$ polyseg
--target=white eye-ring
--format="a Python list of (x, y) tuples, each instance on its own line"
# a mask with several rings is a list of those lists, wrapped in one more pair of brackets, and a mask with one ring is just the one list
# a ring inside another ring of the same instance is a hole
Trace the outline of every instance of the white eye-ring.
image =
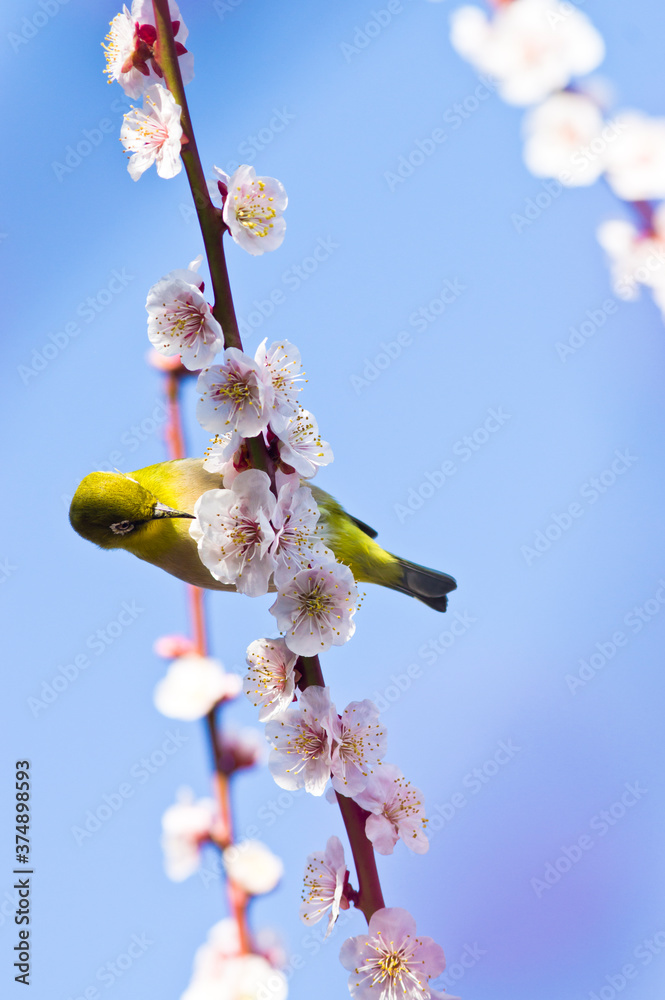
[(113, 533), (119, 535), (123, 535), (132, 531), (135, 527), (134, 523), (128, 520), (124, 520), (110, 525), (110, 528)]

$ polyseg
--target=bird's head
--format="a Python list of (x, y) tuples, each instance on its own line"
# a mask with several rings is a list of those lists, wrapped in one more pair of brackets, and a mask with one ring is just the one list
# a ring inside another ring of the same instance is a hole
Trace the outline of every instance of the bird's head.
[(84, 478), (79, 485), (70, 505), (69, 517), (72, 527), (84, 538), (104, 548), (131, 548), (136, 536), (147, 531), (150, 524), (163, 518), (193, 518), (191, 514), (173, 509), (160, 502), (153, 494), (129, 476), (119, 473), (93, 472)]

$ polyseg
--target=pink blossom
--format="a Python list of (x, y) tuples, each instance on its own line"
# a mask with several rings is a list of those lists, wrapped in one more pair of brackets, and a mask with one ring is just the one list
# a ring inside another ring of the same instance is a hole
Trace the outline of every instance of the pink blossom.
[(365, 833), (377, 852), (384, 855), (391, 854), (398, 839), (402, 839), (406, 846), (420, 855), (428, 850), (429, 844), (424, 829), (426, 822), (424, 815), (422, 793), (405, 779), (401, 771), (395, 765), (383, 764), (370, 778), (365, 789), (354, 797), (356, 802), (371, 814), (366, 821)]

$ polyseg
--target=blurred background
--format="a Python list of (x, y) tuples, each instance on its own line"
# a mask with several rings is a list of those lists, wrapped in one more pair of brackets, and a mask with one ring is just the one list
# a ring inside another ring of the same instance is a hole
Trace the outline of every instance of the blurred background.
[[(662, 998), (665, 981), (662, 676), (665, 593), (663, 550), (665, 329), (648, 294), (635, 303), (616, 301), (594, 230), (623, 211), (604, 185), (552, 195), (521, 163), (519, 111), (479, 88), (478, 78), (447, 40), (451, 3), (342, 0), (335, 4), (183, 1), (196, 74), (187, 94), (205, 167), (248, 163), (283, 182), (290, 198), (283, 248), (255, 259), (231, 243), (226, 254), (247, 350), (282, 336), (300, 346), (308, 378), (304, 399), (336, 455), (315, 481), (376, 529), (386, 549), (454, 574), (460, 584), (445, 617), (404, 596), (368, 586), (353, 641), (322, 658), (336, 705), (370, 696), (385, 709), (389, 756), (426, 795), (432, 840), (429, 854), (417, 858), (400, 845), (378, 863), (387, 903), (411, 910), (421, 932), (443, 944), (449, 965), (438, 984), (468, 1000)], [(179, 998), (189, 981), (193, 953), (225, 911), (223, 884), (195, 877), (175, 885), (162, 873), (160, 818), (182, 785), (209, 794), (208, 751), (200, 724), (171, 723), (153, 708), (152, 690), (166, 667), (151, 650), (157, 636), (187, 630), (184, 584), (124, 553), (104, 553), (73, 534), (66, 513), (78, 480), (96, 468), (130, 470), (165, 459), (161, 378), (146, 365), (145, 298), (150, 285), (203, 250), (183, 172), (168, 183), (151, 170), (133, 184), (117, 136), (129, 100), (103, 76), (102, 39), (117, 8), (106, 3), (6, 3), (2, 12), (4, 136), (0, 253), (5, 277), (1, 582), (4, 668), (0, 920), (2, 987), (14, 996), (13, 761), (31, 759), (33, 776), (33, 998)], [(298, 920), (305, 856), (343, 830), (338, 812), (324, 800), (282, 794), (265, 768), (239, 777), (234, 785), (238, 833), (250, 830), (284, 859), (287, 873), (277, 891), (253, 905), (253, 926), (277, 926), (292, 960), (291, 997), (345, 997), (347, 974), (336, 960), (342, 940), (365, 929), (360, 913), (347, 914), (328, 943)], [(583, 7), (608, 44), (600, 73), (614, 84), (618, 105), (663, 114), (662, 7), (653, 0), (613, 6), (590, 0)], [(212, 594), (208, 602), (213, 654), (240, 672), (249, 641), (274, 632), (270, 601)], [(132, 793), (90, 837), (75, 832), (125, 782)], [(189, 452), (200, 455), (208, 440), (194, 420), (195, 392), (190, 382), (185, 397)], [(403, 163), (439, 127), (447, 136), (409, 172)], [(251, 725), (256, 715), (244, 698), (227, 710), (229, 723)], [(594, 329), (565, 359), (557, 348), (588, 320)], [(118, 963), (136, 936), (146, 943), (138, 958)], [(177, 753), (161, 749), (175, 732)]]

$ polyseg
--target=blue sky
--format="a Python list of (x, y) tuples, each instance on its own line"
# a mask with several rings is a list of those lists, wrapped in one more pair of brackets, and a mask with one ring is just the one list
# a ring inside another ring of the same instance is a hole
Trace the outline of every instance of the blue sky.
[[(629, 304), (616, 300), (594, 231), (602, 220), (626, 214), (604, 186), (550, 193), (521, 164), (519, 110), (504, 105), (451, 49), (446, 28), (452, 4), (402, 0), (363, 49), (353, 41), (386, 5), (243, 2), (182, 4), (197, 71), (188, 96), (205, 167), (249, 162), (284, 183), (289, 196), (286, 240), (278, 252), (254, 259), (233, 245), (227, 252), (236, 305), (251, 353), (262, 338), (288, 337), (301, 348), (307, 373), (306, 401), (337, 457), (315, 480), (376, 529), (389, 550), (452, 573), (460, 583), (445, 617), (399, 594), (368, 587), (353, 641), (323, 658), (336, 705), (370, 696), (385, 705), (389, 756), (425, 794), (433, 832), (430, 852), (417, 858), (401, 846), (378, 862), (387, 902), (413, 911), (420, 931), (444, 945), (450, 969), (441, 981), (468, 1000), (582, 1000), (614, 990), (644, 1000), (661, 1000), (665, 973), (662, 759), (663, 508), (665, 329), (648, 296)], [(67, 522), (68, 501), (84, 474), (107, 465), (130, 471), (164, 458), (160, 380), (145, 364), (145, 296), (152, 282), (202, 251), (183, 173), (168, 183), (151, 172), (132, 183), (117, 138), (127, 99), (105, 81), (100, 43), (117, 8), (100, 3), (3, 4), (4, 196), (0, 225), (5, 287), (2, 594), (5, 675), (0, 948), (8, 996), (21, 988), (12, 982), (11, 797), (14, 760), (31, 759), (34, 785), (33, 993), (36, 1000), (93, 996), (178, 998), (188, 982), (193, 952), (225, 909), (221, 884), (167, 882), (159, 850), (160, 818), (182, 784), (208, 794), (208, 759), (198, 725), (170, 723), (152, 706), (152, 691), (164, 668), (151, 649), (155, 637), (187, 628), (183, 586), (125, 553), (103, 553), (77, 537)], [(291, 955), (303, 958), (289, 985), (292, 998), (345, 996), (338, 946), (364, 926), (355, 912), (324, 946), (297, 917), (304, 857), (343, 827), (332, 806), (303, 794), (283, 798), (265, 769), (237, 779), (235, 799), (239, 832), (251, 829), (285, 860), (287, 875), (277, 892), (255, 904), (254, 923), (278, 925)], [(653, 0), (617, 5), (583, 4), (608, 44), (602, 72), (613, 84), (617, 106), (663, 114), (662, 9)], [(208, 603), (213, 651), (229, 668), (242, 669), (247, 643), (272, 631), (269, 601), (212, 594)], [(95, 834), (78, 844), (72, 829), (127, 783), (132, 791)], [(190, 451), (201, 454), (207, 438), (195, 422), (193, 385), (185, 396)], [(43, 710), (30, 702), (68, 668), (71, 680)], [(591, 333), (564, 361), (557, 348), (585, 323)], [(227, 711), (236, 726), (254, 723), (252, 707), (240, 702)], [(146, 945), (124, 970), (114, 964), (137, 936)], [(398, 169), (416, 149), (426, 150), (413, 173), (395, 182)], [(428, 140), (435, 128), (446, 134), (433, 150)], [(531, 203), (530, 224), (515, 225)]]

